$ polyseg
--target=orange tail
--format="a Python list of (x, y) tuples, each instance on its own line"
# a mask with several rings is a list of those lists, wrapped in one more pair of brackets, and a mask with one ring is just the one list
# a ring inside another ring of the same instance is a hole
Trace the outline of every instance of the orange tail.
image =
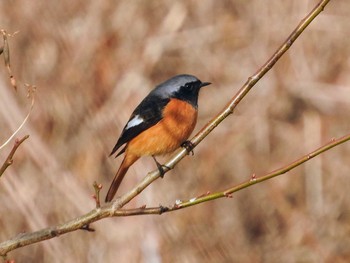
[(139, 159), (139, 157), (135, 155), (127, 154), (126, 154), (114, 178), (109, 189), (105, 199), (105, 202), (109, 202), (112, 200), (116, 193), (126, 173), (131, 165)]

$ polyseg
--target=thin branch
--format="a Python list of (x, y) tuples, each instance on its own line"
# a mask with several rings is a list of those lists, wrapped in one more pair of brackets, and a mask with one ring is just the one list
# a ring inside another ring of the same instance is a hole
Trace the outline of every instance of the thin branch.
[(2, 52), (4, 56), (4, 60), (6, 68), (7, 68), (10, 79), (11, 84), (14, 89), (17, 90), (16, 80), (12, 74), (10, 63), (10, 52), (7, 38), (8, 36), (11, 37), (18, 33), (18, 31), (11, 34), (7, 33), (6, 30), (2, 29), (1, 28), (0, 32), (3, 36), (3, 47), (1, 47), (0, 54), (1, 56)]
[[(278, 175), (271, 173), (258, 178), (254, 177), (250, 181), (229, 189), (225, 191), (207, 195), (185, 202), (179, 202), (171, 207), (161, 207), (149, 208), (143, 207), (135, 209), (120, 209), (126, 204), (146, 188), (150, 184), (159, 177), (159, 172), (155, 171), (150, 173), (134, 188), (110, 204), (94, 209), (88, 213), (65, 223), (34, 232), (21, 234), (14, 238), (0, 243), (0, 255), (5, 256), (11, 250), (55, 237), (70, 232), (80, 229), (84, 229), (84, 227), (103, 218), (114, 216), (125, 216), (147, 214), (160, 214), (169, 211), (175, 210), (222, 197), (230, 197), (231, 193), (257, 183), (271, 178)], [(216, 127), (228, 116), (233, 113), (236, 106), (240, 102), (256, 83), (260, 79), (265, 75), (294, 42), (298, 37), (311, 22), (324, 8), (330, 0), (322, 0), (301, 22), (284, 43), (266, 63), (252, 76), (248, 80), (233, 98), (219, 114), (192, 139), (192, 143), (196, 146)], [(349, 139), (350, 135), (346, 139), (336, 140), (308, 155), (305, 160), (302, 158), (298, 161), (294, 162), (294, 167), (327, 150)], [(165, 165), (171, 169), (182, 159), (187, 155), (187, 149), (182, 149), (173, 156)], [(280, 169), (281, 174), (286, 172), (293, 168), (293, 165), (287, 165), (284, 169)]]
[(35, 95), (36, 87), (28, 84), (25, 84), (28, 90), (27, 93), (27, 97), (31, 99), (31, 104), (28, 112), (26, 116), (20, 125), (12, 135), (1, 145), (0, 146), (0, 150), (8, 144), (16, 135), (22, 128), (28, 119), (33, 109), (35, 101)]
[(18, 148), (25, 140), (29, 138), (29, 135), (27, 135), (22, 138), (23, 139), (17, 140), (16, 139), (13, 147), (8, 156), (4, 162), (0, 169), (0, 178), (2, 175), (5, 171), (13, 162), (13, 157), (15, 153)]
[[(238, 191), (251, 186), (258, 183), (265, 181), (277, 176), (284, 174), (300, 165), (321, 154), (333, 148), (350, 140), (350, 134), (349, 134), (337, 139), (333, 139), (328, 143), (321, 147), (289, 164), (282, 167), (265, 175), (258, 177), (254, 174), (250, 180), (233, 187), (227, 189), (223, 191), (215, 193), (202, 197), (183, 202), (177, 205), (176, 209), (192, 206), (197, 204), (224, 197), (231, 197), (231, 194)], [(170, 212), (173, 209), (169, 209)]]
[[(11, 84), (16, 91), (17, 91), (17, 87), (15, 78), (12, 74), (10, 63), (10, 51), (7, 38), (13, 36), (19, 32), (17, 31), (11, 34), (7, 33), (5, 29), (0, 29), (0, 33), (2, 34), (3, 38), (3, 45), (0, 49), (0, 55), (3, 54), (5, 66), (7, 68), (10, 79)], [(0, 146), (0, 150), (8, 144), (16, 135), (22, 128), (28, 119), (32, 111), (35, 101), (35, 95), (36, 87), (32, 85), (26, 84), (23, 85), (28, 88), (27, 89), (27, 97), (31, 99), (31, 105), (28, 112), (26, 116), (20, 125), (12, 135), (1, 145)]]
[(96, 208), (99, 208), (101, 206), (100, 203), (100, 191), (102, 188), (102, 184), (97, 184), (96, 180), (93, 184), (94, 189), (95, 193), (93, 196), (94, 199), (96, 203)]

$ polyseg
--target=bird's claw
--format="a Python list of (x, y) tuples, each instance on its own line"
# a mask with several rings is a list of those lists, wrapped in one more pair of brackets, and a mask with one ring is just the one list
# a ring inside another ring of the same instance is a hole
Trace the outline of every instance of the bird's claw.
[(163, 178), (166, 172), (165, 169), (170, 169), (170, 168), (164, 165), (162, 165), (158, 163), (157, 166), (157, 167), (159, 171), (160, 177)]
[(154, 156), (152, 156), (156, 164), (159, 171), (160, 177), (163, 178), (166, 172), (166, 170), (170, 170), (170, 167), (169, 167), (165, 165), (160, 164), (156, 159)]
[(190, 152), (193, 157), (194, 153), (194, 150), (193, 152), (194, 144), (190, 141), (186, 141), (182, 143), (181, 146), (181, 147), (185, 148), (188, 154), (190, 154)]

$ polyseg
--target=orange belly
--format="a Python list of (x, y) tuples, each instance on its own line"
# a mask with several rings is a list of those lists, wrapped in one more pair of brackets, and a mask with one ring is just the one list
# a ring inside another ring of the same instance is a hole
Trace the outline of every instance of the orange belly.
[(127, 144), (126, 153), (138, 156), (167, 154), (178, 148), (184, 141), (188, 139), (194, 129), (197, 119), (197, 111), (193, 106), (186, 102), (176, 99), (171, 99), (169, 103), (166, 106), (163, 112), (163, 119), (155, 125), (138, 135)]

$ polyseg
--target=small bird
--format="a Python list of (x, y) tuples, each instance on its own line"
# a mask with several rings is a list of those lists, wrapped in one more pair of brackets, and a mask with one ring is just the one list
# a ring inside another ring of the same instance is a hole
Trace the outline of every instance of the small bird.
[(162, 176), (164, 175), (163, 166), (156, 161), (155, 156), (166, 154), (172, 152), (181, 146), (186, 147), (187, 151), (191, 151), (191, 143), (186, 141), (194, 129), (197, 121), (198, 99), (199, 92), (202, 87), (212, 84), (208, 82), (202, 82), (195, 76), (184, 74), (173, 77), (155, 87), (141, 102), (132, 113), (119, 138), (110, 155), (114, 155), (120, 147), (125, 144), (125, 145), (116, 156), (117, 157), (125, 152), (124, 158), (114, 178), (106, 196), (105, 202), (110, 202), (115, 195), (124, 177), (130, 166), (136, 162), (141, 156), (152, 156)]

